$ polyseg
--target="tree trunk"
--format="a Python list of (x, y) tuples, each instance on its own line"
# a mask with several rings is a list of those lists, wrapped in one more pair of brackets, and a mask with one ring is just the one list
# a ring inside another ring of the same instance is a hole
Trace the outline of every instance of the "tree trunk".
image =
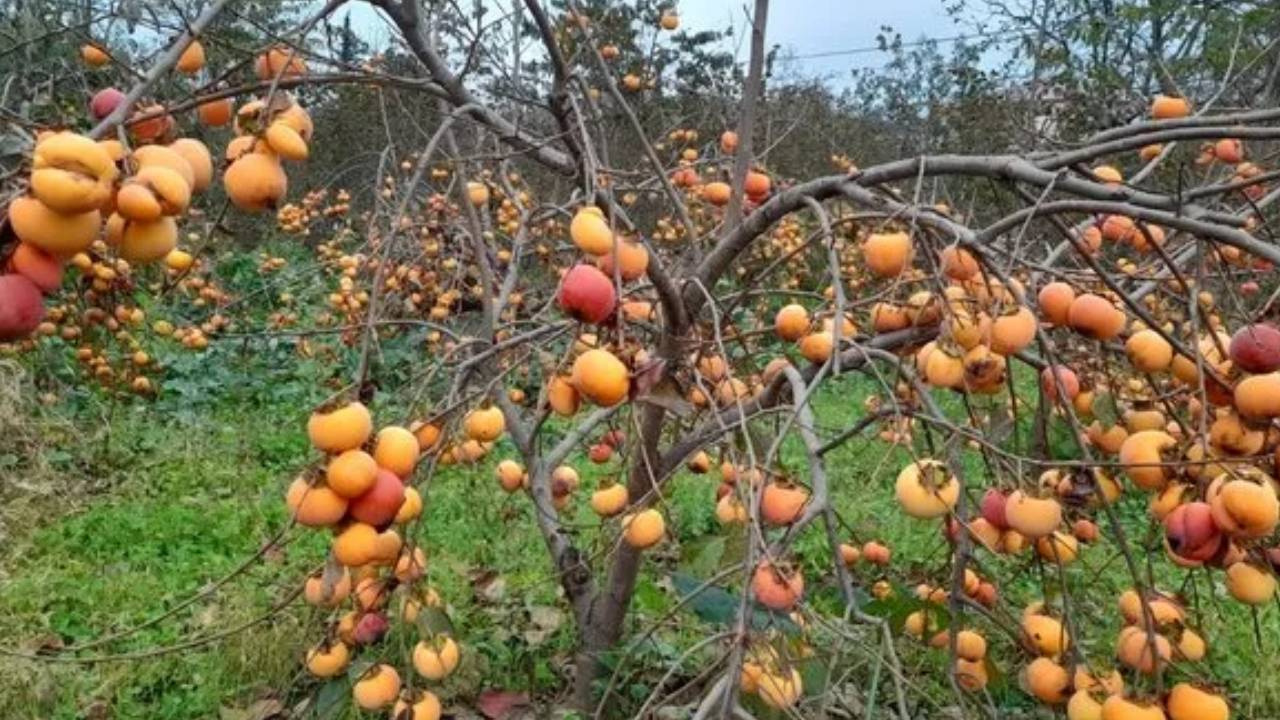
[[(591, 602), (586, 622), (580, 626), (580, 647), (576, 658), (574, 703), (581, 711), (594, 711), (595, 684), (603, 674), (603, 655), (614, 648), (622, 636), (630, 600), (633, 595), (642, 554), (623, 542), (618, 547), (607, 579)], [(634, 501), (644, 497), (654, 488), (650, 469), (657, 474), (658, 443), (666, 415), (665, 409), (649, 403), (645, 408), (636, 443), (636, 449), (628, 482), (629, 495)], [(677, 345), (669, 341), (667, 350)]]
[(756, 0), (752, 20), (751, 50), (738, 127), (739, 142), (734, 163), (730, 199), (726, 209), (724, 228), (726, 235), (736, 229), (741, 220), (745, 178), (750, 168), (753, 152), (753, 141), (756, 111), (763, 82), (764, 46), (768, 7), (768, 0)]

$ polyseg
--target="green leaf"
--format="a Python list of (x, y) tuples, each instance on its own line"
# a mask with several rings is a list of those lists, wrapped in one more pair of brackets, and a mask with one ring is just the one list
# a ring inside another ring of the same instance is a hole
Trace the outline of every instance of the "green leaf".
[(342, 677), (331, 680), (319, 688), (314, 696), (313, 707), (313, 716), (319, 720), (333, 720), (341, 715), (346, 708), (350, 699), (349, 683)]
[(432, 607), (423, 607), (416, 620), (419, 627), (425, 635), (454, 635), (454, 629), (450, 619), (447, 614), (438, 608)]
[(691, 543), (690, 551), (691, 559), (686, 563), (686, 568), (691, 575), (702, 577), (711, 576), (718, 570), (725, 553), (726, 543), (726, 537), (722, 535), (714, 535)]
[[(703, 587), (703, 581), (685, 573), (677, 572), (671, 574), (672, 584), (685, 606), (705, 622), (727, 626), (736, 622), (741, 604), (741, 597), (713, 584)], [(749, 604), (751, 628), (759, 630), (778, 628), (787, 633), (797, 633), (800, 629), (787, 615)]]

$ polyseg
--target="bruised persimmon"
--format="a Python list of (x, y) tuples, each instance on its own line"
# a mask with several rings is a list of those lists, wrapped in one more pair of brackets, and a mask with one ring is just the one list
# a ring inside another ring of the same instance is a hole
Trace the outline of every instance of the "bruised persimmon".
[(481, 442), (492, 442), (501, 437), (505, 430), (505, 418), (501, 409), (496, 406), (490, 406), (475, 409), (468, 413), (464, 420), (463, 425), (468, 438)]
[(1021, 618), (1021, 626), (1024, 643), (1032, 650), (1040, 655), (1048, 657), (1057, 657), (1070, 648), (1071, 639), (1065, 624), (1053, 617), (1037, 612), (1028, 612)]

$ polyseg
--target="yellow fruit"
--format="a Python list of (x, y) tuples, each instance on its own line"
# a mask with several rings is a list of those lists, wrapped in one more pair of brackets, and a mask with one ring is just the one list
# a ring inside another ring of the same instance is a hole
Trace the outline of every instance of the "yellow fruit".
[(182, 176), (176, 171), (164, 166), (152, 165), (140, 168), (136, 174), (125, 181), (116, 197), (116, 212), (128, 220), (153, 221), (164, 215), (178, 215), (185, 211), (190, 203), (191, 189)]
[(330, 678), (344, 671), (348, 665), (350, 656), (347, 646), (342, 641), (336, 641), (332, 643), (322, 643), (308, 651), (305, 660), (306, 669), (318, 678)]
[(1174, 449), (1178, 443), (1173, 437), (1161, 430), (1147, 430), (1130, 434), (1120, 446), (1119, 461), (1134, 484), (1146, 490), (1158, 490), (1164, 487), (1167, 482), (1170, 469), (1162, 465), (1165, 461), (1164, 454)]
[(1035, 651), (1044, 656), (1055, 657), (1070, 648), (1070, 636), (1064, 624), (1055, 618), (1038, 613), (1032, 613), (1023, 617), (1021, 624), (1025, 642)]
[(441, 703), (435, 694), (425, 690), (420, 692), (416, 700), (410, 701), (403, 699), (398, 700), (393, 708), (391, 716), (392, 720), (439, 720), (442, 713)]
[(468, 437), (479, 442), (492, 442), (500, 438), (505, 430), (505, 419), (501, 410), (496, 405), (485, 408), (479, 408), (469, 412), (464, 421), (464, 429)]
[(201, 43), (197, 39), (192, 39), (180, 56), (175, 66), (178, 71), (188, 75), (196, 73), (205, 66), (205, 52)]
[(488, 186), (480, 182), (468, 182), (466, 185), (466, 191), (469, 202), (476, 207), (481, 207), (487, 205), (489, 201), (490, 195)]
[(594, 512), (601, 517), (611, 517), (621, 512), (625, 509), (629, 499), (627, 488), (624, 484), (618, 483), (601, 487), (592, 494), (590, 504)]
[[(1118, 635), (1116, 655), (1121, 663), (1144, 674), (1151, 674), (1156, 667), (1166, 665), (1171, 657), (1171, 643), (1161, 634), (1148, 635), (1144, 630), (1134, 626), (1125, 626)], [(1152, 645), (1156, 651), (1153, 658)]]
[(107, 149), (88, 137), (69, 132), (59, 132), (48, 136), (38, 142), (33, 152), (31, 180), (31, 192), (51, 210), (62, 214), (73, 215), (101, 208), (109, 200), (112, 190), (112, 183), (118, 171)]
[(925, 519), (940, 517), (947, 514), (958, 500), (960, 489), (959, 483), (942, 462), (930, 459), (923, 459), (912, 463), (904, 468), (898, 475), (895, 486), (897, 500), (907, 514), (913, 517)]
[(892, 232), (890, 233), (872, 233), (863, 243), (862, 248), (864, 261), (868, 269), (875, 274), (882, 277), (895, 277), (902, 273), (910, 264), (913, 254), (913, 245), (910, 236), (904, 232)]
[(330, 461), (326, 470), (326, 483), (335, 492), (344, 498), (353, 499), (362, 495), (374, 485), (377, 476), (378, 466), (373, 457), (362, 450), (353, 449), (341, 452)]
[(187, 270), (194, 264), (194, 258), (191, 254), (181, 250), (175, 249), (166, 255), (164, 259), (165, 264), (169, 269), (180, 272)]
[(598, 208), (590, 205), (579, 210), (575, 215), (570, 224), (570, 236), (575, 245), (584, 252), (597, 256), (605, 255), (613, 249), (614, 237), (609, 225)]
[(401, 687), (401, 680), (395, 668), (386, 664), (380, 664), (373, 667), (356, 682), (353, 687), (353, 698), (359, 707), (366, 710), (378, 710), (391, 705), (399, 694)]
[(378, 544), (378, 532), (371, 526), (364, 523), (357, 522), (352, 524), (335, 537), (332, 547), (333, 556), (339, 563), (348, 567), (358, 567), (366, 564), (376, 559), (379, 551)]
[(196, 185), (196, 176), (195, 169), (182, 153), (170, 146), (156, 145), (145, 145), (134, 149), (131, 158), (138, 168), (157, 166), (166, 167), (176, 172), (184, 178), (190, 188), (194, 189)]
[(403, 479), (409, 476), (418, 462), (420, 450), (418, 440), (412, 432), (400, 426), (388, 426), (378, 432), (375, 441), (373, 457), (377, 465), (394, 473)]
[(324, 573), (320, 572), (308, 577), (304, 585), (304, 599), (308, 604), (319, 607), (335, 607), (341, 604), (349, 595), (351, 591), (351, 577), (347, 568), (343, 567), (337, 580), (333, 582), (329, 588), (325, 588)]
[(1068, 701), (1066, 710), (1067, 720), (1102, 720), (1102, 703), (1098, 700), (1087, 690), (1079, 689), (1072, 695)]
[(8, 216), (12, 229), (20, 240), (56, 257), (67, 258), (88, 249), (95, 239), (102, 224), (102, 217), (97, 209), (74, 215), (63, 215), (53, 211), (36, 198), (21, 196), (10, 201)]
[(1236, 562), (1228, 567), (1226, 573), (1226, 586), (1229, 593), (1238, 601), (1250, 605), (1262, 605), (1268, 603), (1276, 593), (1277, 582), (1274, 575), (1267, 570), (1255, 565), (1245, 562)]
[(410, 522), (418, 517), (423, 509), (423, 505), (420, 493), (414, 487), (405, 487), (405, 497), (403, 502), (395, 517), (394, 522), (398, 524), (402, 524)]
[(284, 159), (294, 161), (304, 161), (308, 158), (309, 150), (306, 142), (296, 130), (287, 123), (277, 120), (267, 128), (264, 138), (272, 151)]
[(1102, 706), (1101, 720), (1166, 720), (1164, 713), (1158, 704), (1151, 704), (1129, 699), (1121, 695), (1112, 695), (1105, 700)]
[(1067, 692), (1070, 685), (1070, 676), (1066, 669), (1048, 657), (1040, 657), (1035, 659), (1026, 667), (1024, 677), (1027, 688), (1034, 697), (1046, 704), (1061, 704), (1067, 700)]
[(759, 677), (757, 683), (757, 694), (766, 705), (775, 709), (789, 708), (795, 705), (803, 693), (802, 679), (798, 670), (793, 668), (776, 673), (765, 671)]
[(607, 350), (599, 349), (591, 349), (581, 354), (575, 361), (572, 368), (571, 382), (580, 394), (597, 405), (604, 407), (611, 407), (623, 401), (628, 395), (630, 383), (627, 367), (615, 356)]
[(211, 184), (213, 176), (213, 166), (211, 154), (207, 147), (201, 141), (191, 138), (179, 138), (168, 146), (186, 161), (192, 170), (192, 180), (191, 191), (196, 192), (202, 192)]
[(224, 188), (228, 197), (237, 208), (249, 212), (255, 212), (275, 208), (287, 192), (288, 180), (278, 159), (262, 153), (252, 152), (241, 156), (228, 167), (224, 174)]
[(319, 411), (312, 414), (308, 421), (307, 428), (309, 439), (314, 447), (327, 453), (339, 453), (363, 445), (372, 432), (372, 417), (368, 410), (362, 403), (354, 402), (330, 411)]
[(293, 481), (286, 494), (286, 504), (299, 524), (309, 527), (326, 527), (339, 522), (345, 514), (348, 506), (348, 501), (323, 484), (311, 486), (302, 477)]
[(173, 217), (162, 217), (153, 221), (129, 221), (119, 215), (112, 215), (106, 226), (106, 238), (108, 243), (116, 246), (117, 252), (121, 258), (132, 263), (148, 263), (162, 260), (177, 246), (178, 230), (176, 222)]
[(657, 509), (649, 508), (634, 514), (630, 514), (623, 517), (621, 522), (625, 541), (632, 547), (638, 549), (646, 549), (658, 543), (663, 537), (665, 533), (665, 520), (662, 515)]
[(1231, 712), (1227, 701), (1220, 695), (1209, 690), (1202, 689), (1188, 683), (1184, 682), (1175, 685), (1170, 692), (1166, 702), (1169, 720), (1228, 720)]
[(457, 668), (460, 658), (460, 649), (456, 642), (450, 637), (443, 637), (428, 641), (424, 640), (417, 643), (413, 651), (413, 665), (418, 674), (429, 680), (441, 680), (450, 675)]

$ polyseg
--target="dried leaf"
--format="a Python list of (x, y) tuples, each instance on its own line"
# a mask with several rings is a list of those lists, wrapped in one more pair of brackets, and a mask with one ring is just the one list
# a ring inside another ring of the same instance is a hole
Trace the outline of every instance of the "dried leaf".
[(632, 380), (632, 387), (635, 395), (640, 396), (648, 393), (658, 386), (665, 376), (666, 361), (658, 357), (637, 369)]
[(511, 715), (515, 709), (530, 705), (529, 697), (526, 693), (506, 690), (486, 690), (479, 695), (476, 701), (476, 709), (490, 720), (503, 720)]
[(506, 595), (506, 580), (492, 569), (480, 569), (472, 573), (471, 581), (475, 597), (482, 603), (496, 604), (502, 601)]
[(695, 410), (694, 406), (685, 399), (674, 382), (668, 378), (660, 382), (647, 393), (637, 393), (635, 398), (637, 402), (647, 403), (661, 407), (683, 418), (691, 416)]

